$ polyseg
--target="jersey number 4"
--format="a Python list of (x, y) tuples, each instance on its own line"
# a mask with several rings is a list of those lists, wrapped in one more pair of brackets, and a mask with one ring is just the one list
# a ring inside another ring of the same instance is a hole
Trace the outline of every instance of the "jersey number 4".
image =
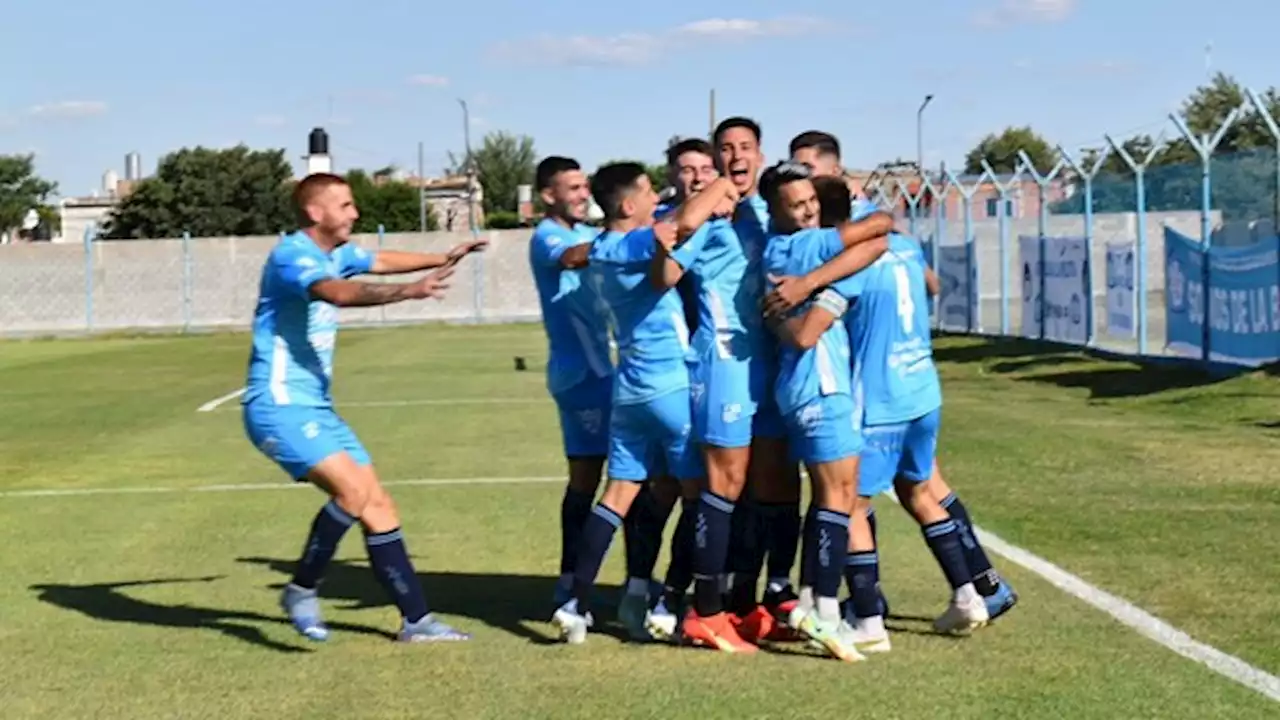
[(904, 334), (910, 335), (914, 327), (914, 315), (916, 310), (911, 295), (910, 282), (906, 266), (898, 263), (892, 267), (895, 280), (897, 300), (897, 310)]

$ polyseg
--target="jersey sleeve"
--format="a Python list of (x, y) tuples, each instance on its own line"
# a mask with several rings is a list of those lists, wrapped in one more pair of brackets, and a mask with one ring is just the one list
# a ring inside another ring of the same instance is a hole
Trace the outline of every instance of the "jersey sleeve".
[(859, 221), (881, 210), (876, 203), (864, 198), (858, 200), (853, 204), (851, 216), (851, 221)]
[(348, 278), (369, 273), (372, 269), (375, 257), (375, 253), (367, 250), (354, 243), (348, 242), (339, 248), (336, 259), (339, 273), (342, 278)]
[(642, 227), (628, 232), (623, 239), (623, 246), (624, 260), (629, 263), (636, 263), (650, 260), (655, 256), (657, 247), (657, 240), (652, 227)]
[(341, 278), (334, 270), (333, 264), (317, 253), (307, 252), (304, 248), (286, 245), (280, 245), (271, 253), (271, 266), (273, 272), (284, 288), (294, 295), (304, 298), (309, 298), (309, 287), (318, 281)]
[(535, 265), (541, 267), (559, 267), (561, 258), (564, 252), (574, 245), (570, 239), (557, 232), (550, 232), (536, 231), (531, 240), (531, 257)]

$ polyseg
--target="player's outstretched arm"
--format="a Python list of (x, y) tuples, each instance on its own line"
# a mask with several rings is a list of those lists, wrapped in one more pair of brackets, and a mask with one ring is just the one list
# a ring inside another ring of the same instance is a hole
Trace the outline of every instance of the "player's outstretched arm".
[(783, 319), (778, 316), (769, 317), (766, 322), (782, 341), (802, 350), (810, 349), (816, 346), (821, 336), (844, 314), (849, 302), (835, 290), (827, 289), (820, 294), (810, 309), (804, 313), (791, 318)]
[(407, 300), (432, 298), (442, 299), (449, 287), (448, 280), (454, 271), (453, 266), (445, 266), (412, 283), (367, 283), (337, 278), (327, 278), (316, 281), (308, 288), (311, 296), (340, 307), (359, 307), (385, 305)]
[(480, 239), (458, 244), (446, 253), (425, 253), (391, 250), (380, 250), (374, 256), (370, 273), (379, 275), (400, 274), (421, 271), (455, 264), (469, 254), (482, 251), (489, 245), (487, 240)]

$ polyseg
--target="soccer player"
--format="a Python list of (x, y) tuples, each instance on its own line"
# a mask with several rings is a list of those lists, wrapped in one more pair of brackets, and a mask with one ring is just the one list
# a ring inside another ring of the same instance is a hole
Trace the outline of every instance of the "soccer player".
[[(798, 468), (788, 452), (785, 427), (772, 392), (776, 356), (775, 339), (761, 329), (758, 310), (751, 312), (746, 327), (755, 352), (749, 365), (751, 403), (740, 408), (755, 410), (750, 422), (750, 440), (747, 446), (718, 448), (707, 457), (709, 480), (739, 494), (744, 484), (748, 487), (745, 500), (738, 502), (733, 519), (733, 536), (728, 567), (731, 585), (729, 607), (741, 619), (740, 632), (745, 638), (758, 639), (769, 637), (777, 619), (786, 620), (795, 605), (796, 595), (789, 580), (800, 535), (800, 485)], [(763, 294), (762, 259), (770, 224), (770, 209), (758, 190), (758, 177), (764, 161), (760, 148), (761, 128), (750, 118), (732, 117), (720, 122), (713, 135), (722, 168), (741, 199), (732, 223), (745, 259), (740, 287), (728, 295), (757, 303)], [(850, 227), (851, 238), (860, 243), (883, 234), (892, 221), (886, 215), (871, 217)], [(768, 560), (766, 589), (762, 604), (757, 604), (757, 580), (766, 556)], [(739, 404), (730, 397), (723, 407), (728, 410)]]
[[(460, 244), (444, 255), (383, 250), (373, 253), (349, 243), (352, 227), (359, 214), (345, 179), (325, 172), (305, 177), (293, 190), (292, 201), (302, 229), (282, 238), (265, 260), (253, 325), (253, 339), (242, 406), (245, 431), (256, 447), (297, 481), (307, 480), (331, 496), (314, 520), (294, 575), (282, 593), (281, 604), (297, 631), (312, 641), (325, 641), (330, 634), (321, 617), (317, 588), (342, 538), (350, 527), (360, 523), (374, 574), (397, 605), (403, 618), (398, 638), (407, 642), (467, 640), (470, 636), (447, 625), (430, 613), (418, 576), (406, 550), (396, 506), (380, 482), (365, 448), (334, 410), (330, 390), (339, 307), (378, 306), (407, 300), (443, 297), (453, 265), (469, 253), (483, 248), (483, 241)], [(370, 284), (349, 279), (357, 275), (406, 273), (438, 267), (414, 283)]]
[[(921, 525), (926, 541), (954, 591), (948, 610), (934, 622), (936, 629), (946, 632), (967, 631), (983, 625), (990, 619), (984, 602), (971, 581), (958, 527), (925, 486), (933, 466), (942, 394), (931, 356), (924, 259), (919, 243), (895, 233), (890, 235), (888, 252), (872, 266), (835, 284), (846, 298), (855, 302), (846, 317), (853, 349), (855, 387), (864, 404), (863, 447), (858, 488), (864, 511), (874, 496), (887, 490), (897, 482), (903, 504)], [(877, 594), (859, 591), (878, 587), (878, 558), (874, 544), (868, 547), (851, 546), (846, 575), (853, 595), (847, 609), (858, 647), (865, 652), (885, 652), (891, 649)], [(823, 188), (831, 203), (830, 214), (849, 212), (848, 189), (838, 180)]]
[[(535, 182), (547, 210), (529, 242), (529, 260), (538, 293), (549, 350), (546, 385), (559, 410), (563, 446), (570, 474), (561, 506), (561, 537), (560, 576), (552, 600), (556, 609), (570, 598), (579, 537), (595, 499), (607, 454), (613, 375), (605, 313), (600, 297), (585, 279), (587, 255), (598, 230), (585, 224), (590, 192), (586, 177), (577, 160), (552, 155), (542, 160), (535, 171)], [(626, 526), (629, 580), (619, 612), (632, 635), (640, 637), (650, 590), (649, 576), (659, 554), (663, 526), (673, 498), (663, 507), (646, 492)]]
[(591, 183), (591, 193), (604, 211), (606, 228), (592, 244), (587, 258), (591, 282), (605, 304), (619, 356), (609, 429), (608, 486), (584, 524), (575, 569), (572, 598), (555, 611), (553, 619), (565, 640), (574, 644), (583, 642), (590, 624), (591, 591), (614, 534), (628, 514), (645, 480), (666, 471), (685, 484), (698, 484), (702, 471), (689, 447), (690, 417), (689, 380), (685, 357), (688, 347), (688, 332), (677, 293), (653, 279), (666, 269), (658, 247), (673, 251), (677, 229), (671, 223), (653, 224), (657, 198), (641, 164), (619, 163), (599, 168)]
[[(801, 309), (795, 316), (774, 325), (782, 339), (775, 393), (795, 455), (806, 465), (814, 489), (810, 521), (805, 525), (799, 601), (788, 623), (841, 660), (852, 662), (865, 659), (856, 647), (853, 631), (841, 618), (838, 591), (852, 534), (855, 547), (872, 543), (862, 500), (853, 500), (862, 441), (858, 428), (859, 410), (850, 373), (849, 342), (844, 325), (834, 321), (844, 313), (848, 303), (837, 289), (828, 289)], [(857, 239), (857, 228), (848, 220), (836, 229), (820, 229), (818, 201), (806, 167), (785, 161), (765, 171), (761, 179), (761, 194), (768, 200), (773, 233), (765, 250), (764, 265), (770, 277), (794, 275), (807, 272), (840, 254)], [(854, 247), (865, 267), (886, 250), (883, 238)], [(816, 332), (814, 323), (807, 321), (811, 312), (821, 313), (828, 321)]]
[[(935, 459), (926, 488), (960, 528), (967, 565), (974, 574), (973, 582), (985, 600), (990, 618), (995, 619), (1010, 610), (1017, 603), (1017, 595), (994, 568), (972, 528), (972, 523), (966, 507), (943, 479)], [(818, 176), (844, 178), (839, 141), (831, 134), (819, 131), (808, 131), (793, 137), (789, 148), (794, 162), (805, 164)], [(768, 301), (771, 311), (784, 311), (819, 288), (850, 274), (849, 267), (838, 267), (834, 264), (819, 270), (792, 288), (786, 280), (777, 287)], [(852, 204), (850, 211), (853, 218), (867, 217), (877, 211), (875, 204), (863, 199)], [(911, 505), (906, 501), (916, 490), (911, 483), (895, 484), (895, 488), (904, 508), (910, 512)], [(939, 293), (940, 282), (933, 270), (925, 266), (925, 285), (930, 296)], [(873, 533), (876, 527), (874, 510), (870, 510)], [(823, 196), (824, 213), (832, 198)], [(886, 615), (888, 611), (882, 598), (882, 610)]]

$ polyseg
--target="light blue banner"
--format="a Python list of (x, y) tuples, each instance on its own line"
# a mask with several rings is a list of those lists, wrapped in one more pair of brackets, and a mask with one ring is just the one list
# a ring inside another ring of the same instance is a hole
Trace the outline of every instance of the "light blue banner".
[[(1273, 237), (1246, 247), (1226, 248), (1212, 247), (1209, 252), (1208, 329), (1209, 357), (1211, 361), (1251, 366), (1280, 359), (1280, 239)], [(1197, 243), (1166, 226), (1166, 311), (1169, 348), (1179, 354), (1202, 358), (1205, 337), (1204, 316), (1204, 254)]]
[(977, 329), (976, 274), (976, 264), (970, 262), (970, 245), (943, 245), (938, 247), (938, 266), (936, 270), (941, 285), (939, 300), (940, 311), (939, 326), (944, 329), (951, 330), (971, 331)]

